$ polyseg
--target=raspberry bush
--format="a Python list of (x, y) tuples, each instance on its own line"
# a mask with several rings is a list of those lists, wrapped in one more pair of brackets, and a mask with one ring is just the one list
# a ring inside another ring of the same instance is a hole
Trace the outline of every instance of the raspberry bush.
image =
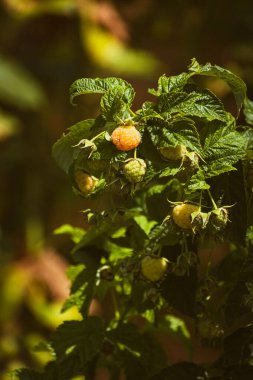
[[(92, 208), (83, 212), (89, 223), (88, 230), (63, 225), (57, 233), (69, 233), (74, 243), (71, 261), (76, 264), (71, 266), (68, 273), (72, 282), (71, 293), (62, 309), (77, 307), (81, 316), (80, 320), (66, 321), (56, 329), (49, 346), (53, 355), (42, 374), (30, 369), (21, 369), (15, 373), (19, 380), (61, 380), (80, 379), (90, 380), (99, 379), (97, 372), (99, 368), (107, 369), (107, 379), (146, 380), (178, 379), (183, 380), (202, 379), (231, 380), (252, 378), (253, 311), (253, 233), (252, 218), (253, 104), (246, 96), (246, 85), (240, 78), (224, 68), (210, 64), (200, 65), (194, 58), (187, 71), (175, 76), (159, 77), (157, 89), (149, 89), (154, 101), (145, 101), (137, 111), (131, 108), (135, 93), (131, 85), (120, 78), (82, 78), (74, 82), (70, 89), (71, 103), (80, 95), (96, 93), (101, 94), (100, 113), (96, 119), (83, 120), (72, 126), (53, 146), (53, 157), (67, 174), (77, 195), (90, 199)], [(201, 85), (199, 79), (206, 76), (222, 79), (230, 86), (235, 99), (236, 110), (234, 115), (227, 110), (221, 100)], [(171, 335), (183, 348), (186, 356), (171, 360), (169, 349)], [(194, 356), (197, 341), (202, 350), (214, 350), (219, 360), (203, 359)], [(102, 311), (95, 315), (91, 306), (94, 299), (98, 301)], [(166, 334), (167, 340), (161, 339)]]

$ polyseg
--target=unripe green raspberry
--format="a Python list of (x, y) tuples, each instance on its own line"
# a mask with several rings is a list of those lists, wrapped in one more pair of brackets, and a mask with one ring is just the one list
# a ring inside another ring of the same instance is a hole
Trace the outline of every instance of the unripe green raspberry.
[(160, 150), (160, 153), (163, 158), (175, 161), (180, 160), (184, 157), (187, 152), (187, 150), (185, 146), (181, 144), (179, 144), (179, 145), (167, 147), (162, 147), (158, 150)]
[(153, 282), (155, 282), (161, 280), (167, 271), (168, 269), (168, 263), (169, 263), (167, 259), (163, 257), (158, 257), (146, 256), (142, 259), (141, 264), (141, 272), (144, 277), (149, 280)]
[(123, 166), (123, 172), (127, 180), (131, 183), (137, 183), (142, 181), (146, 171), (146, 164), (144, 160), (142, 159), (136, 158), (126, 160)]

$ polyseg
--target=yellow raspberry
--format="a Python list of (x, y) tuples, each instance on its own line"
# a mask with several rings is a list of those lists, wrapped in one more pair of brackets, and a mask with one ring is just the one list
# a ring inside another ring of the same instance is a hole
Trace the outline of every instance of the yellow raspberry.
[(191, 214), (194, 212), (200, 212), (200, 207), (197, 205), (185, 203), (180, 204), (174, 207), (172, 213), (172, 217), (175, 223), (180, 227), (184, 229), (190, 229), (193, 227), (192, 223)]
[(84, 195), (88, 195), (89, 194), (93, 191), (96, 185), (98, 180), (94, 177), (86, 173), (81, 170), (77, 170), (75, 173), (75, 176), (74, 176), (76, 184), (78, 188)]
[(140, 144), (141, 140), (141, 135), (139, 131), (133, 126), (118, 126), (113, 132), (111, 136), (111, 140), (118, 150), (124, 151), (128, 151), (133, 149), (137, 147)]
[(141, 272), (144, 277), (149, 280), (153, 282), (155, 282), (161, 280), (167, 271), (168, 267), (168, 261), (167, 259), (163, 257), (158, 257), (146, 256), (142, 259), (141, 264)]
[(187, 150), (185, 146), (181, 144), (174, 146), (167, 147), (163, 147), (159, 149), (161, 154), (163, 158), (175, 161), (179, 160), (183, 158), (187, 152)]

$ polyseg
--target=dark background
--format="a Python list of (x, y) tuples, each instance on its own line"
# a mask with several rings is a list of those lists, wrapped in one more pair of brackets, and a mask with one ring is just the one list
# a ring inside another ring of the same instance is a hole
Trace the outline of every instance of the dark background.
[[(253, 2), (249, 0), (240, 1), (216, 0), (197, 1), (175, 0), (94, 1), (88, 0), (1, 0), (0, 5), (0, 298), (0, 370), (4, 380), (8, 378), (7, 371), (24, 365), (39, 367), (48, 359), (48, 354), (31, 352), (31, 348), (41, 340), (49, 337), (52, 330), (67, 315), (61, 316), (59, 310), (68, 291), (68, 284), (64, 274), (71, 246), (68, 239), (54, 235), (53, 230), (62, 224), (68, 223), (80, 226), (84, 225), (83, 217), (79, 210), (88, 208), (90, 203), (76, 197), (73, 193), (68, 179), (51, 158), (51, 146), (67, 127), (84, 118), (94, 117), (97, 113), (99, 101), (97, 96), (81, 97), (76, 108), (69, 104), (68, 89), (73, 80), (83, 77), (119, 76), (130, 82), (137, 92), (135, 108), (148, 98), (147, 89), (156, 86), (158, 75), (175, 75), (186, 70), (193, 56), (201, 63), (211, 62), (225, 67), (242, 77), (247, 84), (249, 97), (253, 98)], [(224, 100), (225, 104), (233, 111), (232, 97), (229, 89), (222, 81), (206, 79), (206, 85)], [(70, 318), (79, 317), (74, 309), (69, 314)]]

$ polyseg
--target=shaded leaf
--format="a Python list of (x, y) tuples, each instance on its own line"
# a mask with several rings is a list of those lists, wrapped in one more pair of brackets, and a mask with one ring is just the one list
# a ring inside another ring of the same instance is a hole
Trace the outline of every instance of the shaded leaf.
[(53, 341), (52, 345), (56, 353), (58, 360), (65, 357), (67, 353), (74, 349), (78, 351), (81, 358), (82, 364), (85, 364), (93, 358), (96, 354), (100, 352), (102, 345), (104, 334), (104, 329), (102, 320), (99, 317), (92, 316), (83, 321), (68, 321), (59, 326), (53, 335)]
[[(74, 146), (78, 144), (82, 139), (89, 138), (90, 133), (91, 129), (94, 124), (95, 120), (93, 119), (87, 119), (89, 120), (84, 120), (74, 125), (67, 130), (67, 134), (63, 134), (61, 138), (57, 140), (52, 149), (52, 154), (54, 158), (60, 167), (67, 173), (68, 173), (74, 161), (77, 157), (76, 150), (75, 152)], [(78, 152), (79, 155), (79, 149)]]
[(201, 367), (193, 363), (187, 362), (182, 362), (178, 363), (168, 367), (162, 371), (156, 376), (152, 377), (152, 379), (150, 380), (207, 380), (206, 374), (204, 369)]
[(210, 185), (206, 183), (205, 178), (205, 174), (203, 170), (200, 170), (192, 176), (186, 184), (186, 190), (185, 188), (186, 193), (189, 192), (193, 192), (197, 190), (202, 190), (209, 189), (210, 187)]
[(162, 147), (174, 146), (180, 144), (184, 145), (193, 151), (198, 152), (200, 155), (202, 150), (201, 146), (198, 132), (193, 121), (187, 118), (183, 118), (177, 117), (173, 121), (160, 125), (156, 125), (148, 126), (147, 128), (150, 134), (151, 139), (153, 143), (158, 149)]
[(95, 288), (97, 276), (97, 272), (99, 265), (101, 253), (102, 252), (95, 247), (93, 247), (86, 251), (82, 250), (79, 251), (74, 254), (74, 259), (80, 264), (74, 267), (70, 267), (70, 269), (68, 272), (68, 276), (72, 282), (70, 293), (70, 295), (65, 302), (62, 308), (62, 311), (65, 311), (73, 306), (76, 306), (83, 316), (87, 317), (91, 301), (94, 295)]
[(148, 379), (165, 367), (167, 360), (166, 356), (162, 348), (150, 334), (141, 334), (134, 325), (127, 323), (123, 323), (116, 328), (107, 332), (107, 336), (109, 340), (116, 344), (120, 344), (121, 348), (121, 352), (120, 356), (123, 362), (126, 375), (128, 380), (136, 378), (138, 373), (138, 379), (143, 380)]
[(248, 124), (253, 125), (253, 101), (250, 100), (246, 97), (243, 104), (243, 111), (245, 118), (245, 119)]

